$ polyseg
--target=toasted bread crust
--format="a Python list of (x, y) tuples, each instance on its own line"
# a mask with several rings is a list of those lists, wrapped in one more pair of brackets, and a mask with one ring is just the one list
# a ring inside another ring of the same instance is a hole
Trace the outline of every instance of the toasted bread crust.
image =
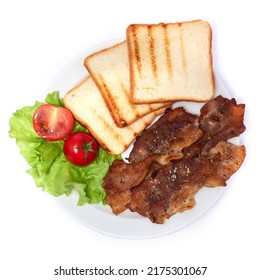
[(95, 75), (95, 72), (90, 65), (92, 59), (94, 59), (98, 56), (105, 54), (108, 51), (115, 49), (125, 43), (125, 41), (124, 41), (114, 45), (106, 48), (96, 52), (86, 57), (83, 64), (90, 74), (93, 80), (99, 89), (108, 108), (114, 120), (119, 127), (123, 127), (127, 125), (123, 117), (120, 113), (120, 111), (117, 105), (112, 98), (111, 93), (102, 76), (103, 75)]

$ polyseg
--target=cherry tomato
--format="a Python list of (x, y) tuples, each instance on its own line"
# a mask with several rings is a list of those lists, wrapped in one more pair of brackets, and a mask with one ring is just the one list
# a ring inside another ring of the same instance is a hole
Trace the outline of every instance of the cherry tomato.
[(90, 135), (86, 133), (82, 132), (76, 132), (71, 134), (70, 134), (65, 141), (64, 146), (64, 153), (67, 159), (72, 163), (79, 166), (84, 166), (89, 164), (95, 160), (98, 154), (98, 145), (95, 139)]
[(45, 104), (38, 107), (35, 112), (33, 118), (33, 125), (35, 130), (38, 135), (46, 140), (51, 141), (55, 141), (60, 140), (68, 136), (72, 130), (74, 126), (74, 119), (72, 113), (66, 108), (59, 106), (52, 105), (48, 104)]

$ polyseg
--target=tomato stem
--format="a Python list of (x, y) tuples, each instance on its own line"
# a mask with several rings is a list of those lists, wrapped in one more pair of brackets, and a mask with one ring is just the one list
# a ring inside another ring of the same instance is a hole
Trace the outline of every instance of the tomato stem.
[(92, 145), (94, 141), (92, 140), (91, 142), (87, 143), (85, 139), (82, 136), (81, 139), (83, 143), (83, 145), (82, 146), (78, 146), (74, 148), (78, 150), (83, 150), (84, 152), (84, 156), (86, 160), (88, 153), (89, 152), (97, 153), (96, 152), (96, 151), (92, 149)]

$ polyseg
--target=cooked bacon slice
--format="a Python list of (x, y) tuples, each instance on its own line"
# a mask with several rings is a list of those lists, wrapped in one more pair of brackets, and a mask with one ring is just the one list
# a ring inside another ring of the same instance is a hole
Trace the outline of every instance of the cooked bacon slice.
[(196, 158), (192, 158), (184, 159), (178, 162), (172, 162), (160, 170), (155, 177), (148, 180), (144, 180), (140, 185), (132, 190), (132, 195), (131, 200), (127, 206), (132, 211), (137, 212), (141, 215), (147, 217), (154, 223), (164, 223), (166, 219), (170, 217), (178, 212), (182, 212), (193, 207), (195, 204), (194, 196), (201, 187), (206, 186), (214, 187), (226, 185), (226, 181), (236, 172), (243, 162), (245, 155), (245, 146), (238, 146), (222, 141), (217, 144), (216, 147), (211, 149), (208, 154), (202, 155)]
[(225, 98), (220, 95), (214, 99), (205, 104), (201, 109), (200, 121), (200, 127), (204, 134), (203, 139), (207, 142), (207, 146), (213, 147), (220, 141), (227, 140), (234, 137), (238, 136), (245, 131), (245, 126), (243, 122), (244, 118), (245, 104), (238, 104), (234, 98), (230, 99)]
[(180, 158), (183, 156), (182, 149), (190, 145), (202, 136), (202, 132), (199, 128), (199, 120), (198, 116), (186, 112), (184, 108), (180, 107), (173, 110), (168, 108), (163, 116), (149, 128), (144, 131), (136, 140), (133, 148), (130, 154), (129, 159), (130, 162), (134, 162), (142, 160), (151, 155), (158, 155), (161, 157), (157, 159), (161, 164), (167, 164), (171, 160)]
[(243, 162), (246, 155), (246, 151), (245, 146), (237, 146), (230, 143), (224, 141), (220, 141), (215, 147), (211, 148), (209, 152), (205, 155), (210, 161), (212, 169), (215, 173), (210, 176), (206, 176), (205, 186), (210, 187), (222, 186), (226, 186), (226, 182), (240, 167)]
[(243, 122), (244, 118), (245, 104), (240, 104), (238, 105), (235, 99), (229, 99), (225, 98), (220, 95), (215, 98), (207, 103), (201, 108), (200, 123), (200, 128), (203, 132), (203, 135), (197, 142), (185, 149), (184, 153), (188, 156), (192, 157), (193, 156), (204, 151), (207, 151), (216, 145), (220, 141), (227, 140), (238, 136), (246, 130), (245, 126)]
[(119, 160), (115, 160), (111, 166), (108, 173), (105, 178), (103, 186), (106, 191), (106, 197), (108, 204), (111, 206), (113, 213), (118, 214), (127, 209), (125, 205), (129, 202), (131, 198), (131, 194), (130, 190), (134, 187), (139, 185), (142, 181), (148, 172), (153, 162), (153, 156), (151, 156), (142, 161), (134, 163), (128, 164), (123, 161)]
[(113, 189), (113, 191), (120, 191), (129, 190), (136, 186), (140, 184), (149, 170), (152, 164), (154, 157), (148, 157), (142, 161), (129, 164), (121, 160), (115, 160), (112, 164), (106, 177), (103, 185), (106, 190)]
[(114, 214), (117, 215), (127, 210), (127, 206), (126, 206), (131, 200), (132, 194), (130, 190), (120, 191), (122, 192), (113, 191), (111, 188), (110, 190), (106, 190), (106, 199)]

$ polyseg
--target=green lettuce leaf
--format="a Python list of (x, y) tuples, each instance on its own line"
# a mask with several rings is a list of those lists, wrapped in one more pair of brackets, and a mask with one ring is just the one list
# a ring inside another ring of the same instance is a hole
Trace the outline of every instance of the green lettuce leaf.
[[(53, 142), (47, 141), (38, 136), (34, 130), (32, 120), (34, 112), (43, 102), (37, 102), (32, 106), (26, 106), (15, 112), (9, 121), (10, 128), (9, 132), (9, 136), (16, 139), (16, 144), (20, 147), (20, 152), (31, 168), (27, 171), (34, 179), (36, 186), (49, 193), (54, 196), (69, 195), (73, 189), (77, 191), (79, 196), (78, 205), (82, 205), (86, 203), (94, 203), (96, 204), (101, 202), (105, 204), (105, 192), (101, 185), (111, 163), (117, 158), (121, 160), (121, 156), (116, 156), (108, 153), (100, 147), (98, 156), (94, 162), (84, 167), (79, 167), (70, 163), (64, 155), (63, 150), (64, 140)], [(58, 90), (46, 96), (45, 102), (54, 105), (64, 106), (63, 101), (59, 96)], [(73, 132), (79, 131), (88, 132), (85, 128), (75, 121)]]

